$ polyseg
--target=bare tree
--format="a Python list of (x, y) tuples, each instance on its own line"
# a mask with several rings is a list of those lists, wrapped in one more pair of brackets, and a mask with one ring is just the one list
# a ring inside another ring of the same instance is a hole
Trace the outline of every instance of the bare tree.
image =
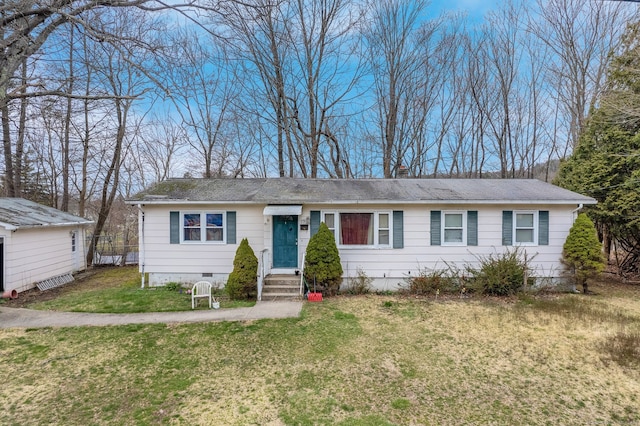
[(146, 11), (166, 9), (170, 8), (176, 10), (188, 5), (174, 4), (170, 6), (155, 0), (60, 0), (54, 2), (41, 0), (3, 2), (0, 6), (0, 109), (2, 127), (4, 166), (4, 183), (8, 196), (18, 196), (20, 189), (20, 169), (19, 140), (15, 148), (12, 139), (12, 131), (10, 127), (9, 104), (13, 100), (36, 96), (50, 95), (69, 96), (69, 86), (63, 89), (42, 87), (40, 83), (27, 82), (19, 76), (19, 69), (25, 65), (29, 66), (29, 60), (42, 49), (52, 35), (70, 23), (82, 28), (93, 38), (102, 42), (115, 43), (120, 39), (120, 34), (109, 32), (107, 27), (96, 25), (95, 15), (112, 10), (124, 10), (133, 8)]
[[(142, 116), (136, 115), (133, 107), (136, 101), (150, 91), (150, 83), (147, 75), (140, 72), (140, 65), (151, 65), (151, 55), (153, 51), (148, 48), (153, 45), (155, 22), (146, 19), (146, 15), (130, 11), (112, 16), (108, 31), (120, 34), (130, 41), (121, 45), (124, 49), (115, 47), (106, 43), (98, 43), (94, 46), (92, 61), (96, 80), (100, 80), (100, 89), (109, 95), (110, 101), (104, 105), (109, 107), (103, 112), (110, 117), (112, 126), (103, 146), (103, 162), (98, 177), (101, 183), (99, 192), (100, 202), (93, 234), (87, 253), (87, 263), (92, 264), (96, 244), (106, 223), (112, 205), (120, 189), (120, 175), (125, 153), (132, 142), (132, 138), (139, 133)], [(135, 62), (130, 59), (135, 58)]]
[(230, 117), (233, 99), (237, 98), (238, 93), (234, 70), (227, 60), (226, 53), (223, 47), (218, 45), (216, 40), (205, 34), (187, 30), (179, 31), (172, 41), (173, 46), (168, 54), (169, 68), (167, 85), (169, 96), (174, 103), (181, 118), (181, 123), (187, 134), (187, 141), (197, 153), (204, 170), (203, 177), (219, 176), (226, 165), (227, 158), (224, 145), (229, 143), (235, 136), (231, 134), (234, 130)]
[[(427, 6), (427, 1), (384, 0), (376, 4), (370, 20), (371, 24), (367, 29), (364, 36), (367, 42), (368, 55), (372, 68), (372, 74), (374, 78), (376, 111), (378, 116), (377, 123), (379, 128), (382, 159), (382, 173), (385, 178), (393, 177), (398, 168), (402, 164), (404, 147), (412, 143), (404, 132), (412, 119), (411, 112), (416, 110), (408, 107), (411, 103), (414, 108), (420, 80), (424, 75), (419, 74), (420, 64), (429, 60), (420, 56), (417, 35), (418, 21)], [(428, 45), (432, 29), (421, 41)]]
[(295, 78), (293, 89), (289, 96), (290, 107), (295, 125), (295, 136), (299, 159), (298, 165), (303, 176), (313, 178), (318, 177), (318, 166), (320, 162), (322, 143), (335, 147), (335, 133), (334, 128), (342, 115), (341, 104), (355, 94), (355, 87), (362, 71), (359, 63), (355, 62), (360, 56), (355, 54), (359, 47), (357, 43), (357, 26), (360, 22), (363, 12), (359, 3), (349, 0), (329, 0), (311, 1), (297, 0), (293, 2), (293, 18), (288, 29), (292, 39), (296, 41), (294, 74)]
[[(291, 18), (290, 13), (289, 1), (273, 0), (257, 0), (248, 2), (227, 2), (220, 7), (220, 15), (216, 15), (216, 22), (223, 30), (223, 34), (234, 54), (240, 61), (242, 73), (238, 75), (238, 81), (242, 83), (243, 91), (242, 106), (247, 113), (255, 116), (263, 134), (269, 139), (271, 134), (275, 140), (275, 159), (279, 176), (293, 175), (294, 163), (291, 117), (287, 100), (287, 85), (286, 76), (291, 74), (290, 61), (292, 50), (292, 41), (287, 29)], [(271, 150), (267, 148), (268, 143), (263, 143), (263, 153)], [(273, 127), (275, 133), (268, 128)]]
[(563, 157), (573, 149), (584, 126), (586, 117), (594, 106), (602, 90), (610, 53), (620, 42), (620, 37), (625, 28), (626, 23), (637, 18), (638, 14), (637, 8), (617, 2), (571, 0), (539, 0), (537, 16), (530, 22), (529, 28), (554, 54), (549, 63), (552, 79), (548, 82), (553, 85), (553, 92), (556, 93), (558, 105), (562, 108), (561, 112), (567, 119), (566, 135), (569, 144), (559, 148), (559, 153)]
[[(465, 71), (468, 91), (472, 102), (470, 106), (473, 111), (468, 135), (475, 142), (468, 148), (475, 153), (471, 175), (482, 175), (485, 168), (498, 173), (501, 178), (532, 176), (534, 166), (541, 156), (541, 129), (550, 124), (549, 117), (545, 112), (550, 104), (542, 95), (548, 74), (546, 65), (549, 61), (549, 51), (529, 32), (525, 31), (527, 10), (508, 1), (504, 6), (489, 15), (486, 24), (477, 34), (467, 38)], [(462, 152), (457, 151), (456, 156)]]
[(460, 112), (464, 107), (464, 81), (461, 77), (462, 59), (466, 52), (462, 49), (464, 38), (461, 33), (460, 17), (454, 15), (434, 22), (427, 26), (423, 26), (419, 40), (419, 50), (422, 60), (419, 90), (416, 93), (410, 108), (418, 112), (415, 119), (413, 143), (415, 150), (409, 163), (410, 172), (417, 176), (436, 175), (448, 169), (454, 170), (457, 166), (456, 155), (461, 149), (461, 140), (454, 136), (454, 119), (463, 117)]
[(177, 158), (186, 145), (187, 136), (184, 130), (169, 116), (155, 118), (148, 123), (140, 133), (132, 150), (130, 161), (134, 164), (130, 167), (137, 169), (136, 177), (139, 181), (137, 187), (145, 187), (154, 182), (159, 182), (171, 177), (176, 165)]
[(258, 117), (260, 122), (272, 127), (272, 132), (263, 127), (263, 134), (273, 136), (278, 172), (280, 176), (299, 174), (306, 177), (317, 176), (321, 165), (329, 175), (344, 175), (342, 154), (344, 141), (338, 136), (345, 127), (345, 116), (353, 113), (342, 108), (352, 94), (361, 69), (353, 61), (358, 41), (356, 27), (361, 18), (360, 3), (347, 0), (306, 1), (302, 0), (260, 0), (249, 2), (228, 2), (221, 10), (222, 18), (217, 22), (224, 28), (222, 32), (243, 64), (244, 97), (242, 107)]

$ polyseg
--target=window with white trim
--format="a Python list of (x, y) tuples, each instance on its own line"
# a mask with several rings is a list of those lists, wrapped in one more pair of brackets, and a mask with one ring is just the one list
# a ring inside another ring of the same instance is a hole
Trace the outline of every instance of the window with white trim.
[(336, 245), (343, 247), (390, 247), (392, 239), (391, 212), (360, 211), (348, 212), (327, 212), (323, 213), (323, 221), (333, 233), (336, 239)]
[(182, 242), (194, 242), (221, 243), (225, 243), (225, 214), (222, 212), (184, 212), (182, 215)]
[(441, 240), (443, 245), (466, 245), (467, 230), (467, 216), (466, 212), (458, 211), (442, 211), (443, 220), (441, 222)]
[(335, 237), (336, 233), (335, 228), (336, 224), (335, 217), (335, 213), (325, 213), (324, 216), (324, 222)]
[(537, 240), (537, 216), (536, 212), (528, 211), (514, 211), (513, 229), (514, 241), (517, 244), (535, 244)]
[(378, 245), (383, 246), (388, 246), (390, 243), (390, 236), (391, 232), (390, 225), (390, 213), (378, 213)]

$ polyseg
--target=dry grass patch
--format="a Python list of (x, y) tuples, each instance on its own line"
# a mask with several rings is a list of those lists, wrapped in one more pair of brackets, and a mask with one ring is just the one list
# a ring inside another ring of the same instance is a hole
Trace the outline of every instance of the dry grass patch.
[(256, 424), (274, 425), (505, 424), (640, 424), (640, 373), (636, 365), (618, 363), (602, 346), (620, 332), (638, 333), (639, 318), (632, 307), (619, 316), (604, 292), (598, 296), (568, 295), (549, 300), (525, 299), (506, 302), (475, 299), (440, 301), (377, 296), (340, 297), (305, 305), (301, 319), (176, 325), (140, 325), (123, 327), (49, 329), (28, 331), (0, 330), (0, 357), (13, 368), (0, 370), (0, 399), (7, 401), (0, 415), (0, 424), (156, 424), (233, 425)]

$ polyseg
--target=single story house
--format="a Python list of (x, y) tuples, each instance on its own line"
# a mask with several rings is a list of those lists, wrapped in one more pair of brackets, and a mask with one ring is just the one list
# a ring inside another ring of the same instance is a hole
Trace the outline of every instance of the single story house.
[(171, 179), (158, 184), (126, 201), (138, 207), (139, 217), (140, 272), (148, 275), (150, 286), (171, 282), (191, 283), (205, 279), (223, 284), (232, 270), (235, 252), (242, 238), (246, 238), (261, 262), (263, 274), (294, 274), (303, 267), (303, 256), (310, 238), (324, 221), (334, 233), (344, 272), (343, 278), (355, 277), (359, 269), (374, 280), (373, 287), (377, 289), (396, 289), (405, 279), (423, 269), (436, 270), (453, 266), (463, 268), (467, 264), (477, 265), (480, 258), (520, 246), (526, 252), (535, 276), (551, 280), (561, 276), (561, 254), (563, 245), (579, 209), (584, 205), (596, 203), (594, 199), (538, 180), (510, 179), (306, 179), (288, 178), (224, 179)]
[(20, 198), (0, 198), (0, 292), (19, 292), (33, 288), (38, 284), (48, 281), (58, 282), (72, 279), (71, 273), (86, 269), (85, 252), (85, 236), (86, 228), (92, 221), (46, 206)]

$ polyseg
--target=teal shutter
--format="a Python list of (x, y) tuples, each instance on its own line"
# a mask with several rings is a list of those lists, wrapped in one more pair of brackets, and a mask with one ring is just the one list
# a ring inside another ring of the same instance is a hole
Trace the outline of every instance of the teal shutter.
[(318, 232), (321, 220), (321, 212), (319, 211), (311, 211), (310, 214), (310, 236), (314, 235)]
[(441, 211), (431, 211), (431, 221), (430, 225), (431, 241), (430, 241), (432, 246), (437, 246), (441, 245)]
[(236, 211), (227, 211), (226, 216), (227, 237), (226, 242), (228, 244), (236, 244)]
[(170, 244), (180, 244), (180, 213), (177, 211), (170, 211)]
[(538, 241), (538, 245), (549, 245), (549, 211), (539, 211), (539, 215), (538, 220), (539, 220)]
[(403, 237), (403, 211), (393, 211), (393, 248), (395, 249), (404, 248)]
[(478, 211), (467, 211), (467, 246), (478, 246)]
[(506, 245), (508, 246), (513, 245), (513, 211), (503, 211), (502, 228), (502, 245)]

